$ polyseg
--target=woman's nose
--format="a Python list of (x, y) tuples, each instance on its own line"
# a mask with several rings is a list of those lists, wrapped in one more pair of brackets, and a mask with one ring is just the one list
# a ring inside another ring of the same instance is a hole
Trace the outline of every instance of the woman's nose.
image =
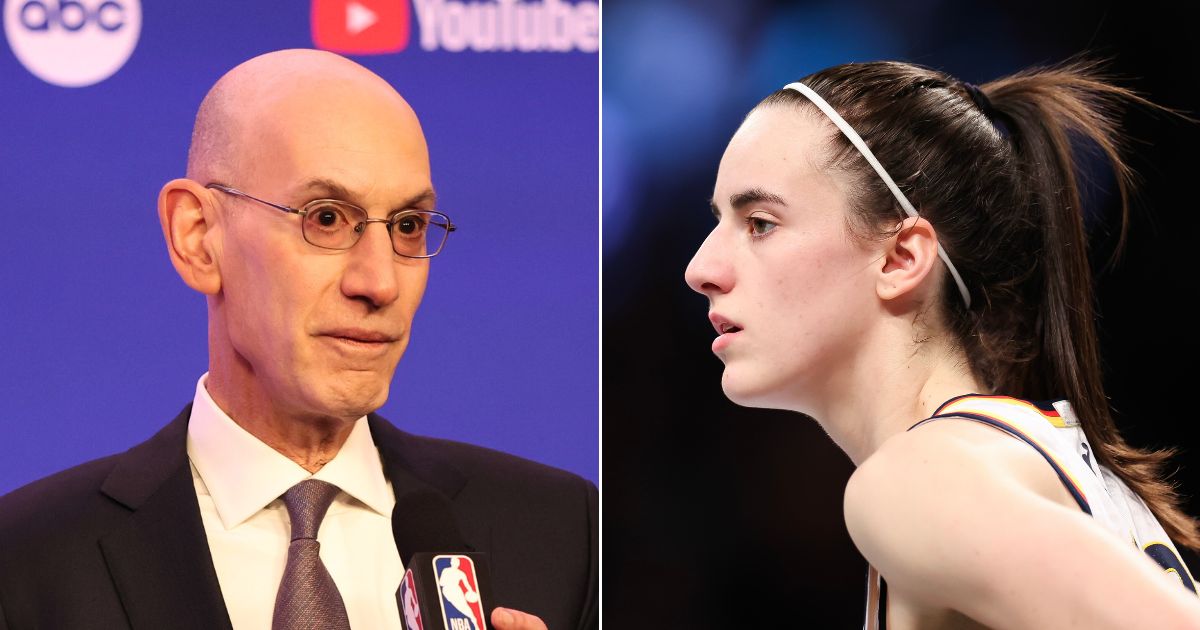
[(715, 293), (724, 293), (729, 291), (733, 284), (733, 274), (727, 256), (723, 255), (719, 242), (718, 230), (714, 229), (701, 245), (686, 268), (685, 279), (690, 288), (697, 292), (710, 296)]

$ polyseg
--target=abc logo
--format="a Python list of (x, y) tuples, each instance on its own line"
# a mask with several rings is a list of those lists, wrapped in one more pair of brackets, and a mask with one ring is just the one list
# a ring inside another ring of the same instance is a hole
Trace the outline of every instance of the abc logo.
[(125, 64), (136, 46), (141, 30), (141, 0), (5, 0), (3, 17), (5, 33), (15, 55), (30, 72), (47, 82), (66, 87), (81, 87), (94, 84), (111, 76)]

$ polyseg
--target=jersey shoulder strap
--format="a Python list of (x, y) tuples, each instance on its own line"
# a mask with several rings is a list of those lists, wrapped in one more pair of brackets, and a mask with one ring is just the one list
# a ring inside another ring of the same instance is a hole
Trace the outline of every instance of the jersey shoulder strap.
[(1146, 553), (1167, 572), (1175, 575), (1187, 590), (1196, 592), (1196, 583), (1160, 524), (1143, 500), (1109, 469), (1100, 466), (1073, 410), (1068, 401), (1034, 402), (1003, 396), (988, 396), (972, 394), (951, 399), (942, 405), (931, 417), (916, 424), (912, 428), (937, 420), (951, 418), (972, 420), (992, 426), (1030, 445), (1047, 461), (1083, 511), (1093, 517), (1098, 524)]
[[(966, 395), (951, 399), (939, 407), (932, 416), (914, 425), (911, 430), (933, 421), (949, 418), (967, 419), (989, 425), (1025, 442), (1033, 448), (1050, 464), (1065, 487), (1085, 513), (1092, 514), (1092, 506), (1088, 496), (1095, 493), (1096, 477), (1100, 471), (1090, 459), (1090, 450), (1068, 401), (1034, 402), (1003, 396)], [(1076, 450), (1084, 451), (1076, 457)]]

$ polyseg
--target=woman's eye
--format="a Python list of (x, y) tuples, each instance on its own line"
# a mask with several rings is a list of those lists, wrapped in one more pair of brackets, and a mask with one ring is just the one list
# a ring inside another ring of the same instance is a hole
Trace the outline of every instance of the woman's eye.
[(751, 216), (747, 218), (747, 223), (749, 226), (750, 232), (755, 236), (762, 236), (773, 230), (777, 225), (770, 221), (760, 217)]

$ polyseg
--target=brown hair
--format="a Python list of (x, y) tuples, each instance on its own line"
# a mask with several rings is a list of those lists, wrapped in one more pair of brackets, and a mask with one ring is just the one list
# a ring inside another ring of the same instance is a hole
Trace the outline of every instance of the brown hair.
[[(1164, 479), (1163, 469), (1173, 450), (1141, 450), (1126, 443), (1116, 429), (1103, 387), (1083, 211), (1074, 150), (1091, 146), (1103, 152), (1114, 173), (1121, 201), (1120, 243), (1126, 231), (1134, 174), (1121, 156), (1124, 144), (1115, 119), (1121, 106), (1133, 103), (1160, 109), (1128, 89), (1111, 84), (1092, 62), (1076, 61), (1058, 66), (1032, 69), (975, 88), (932, 69), (896, 62), (845, 64), (818, 72), (801, 80), (823, 97), (861, 136), (922, 216), (928, 219), (973, 296), (969, 310), (948, 273), (941, 294), (942, 318), (965, 352), (975, 376), (994, 392), (1032, 400), (1070, 399), (1099, 462), (1113, 471), (1141, 496), (1176, 543), (1200, 550), (1200, 526), (1180, 508), (1176, 488)], [(842, 134), (835, 133), (830, 167), (843, 171), (853, 182), (853, 225), (886, 235), (904, 214), (883, 182)], [(804, 96), (783, 88), (767, 97), (758, 107), (785, 104), (816, 109)]]

